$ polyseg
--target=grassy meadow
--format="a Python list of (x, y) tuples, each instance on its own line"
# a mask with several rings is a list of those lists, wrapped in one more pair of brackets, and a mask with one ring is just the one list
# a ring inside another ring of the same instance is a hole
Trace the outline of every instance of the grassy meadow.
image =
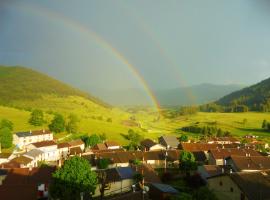
[[(65, 97), (57, 97), (47, 95), (42, 98), (31, 101), (23, 101), (17, 102), (17, 105), (24, 107), (29, 107), (30, 106), (44, 110), (47, 123), (41, 127), (37, 127), (31, 126), (28, 122), (30, 115), (30, 111), (7, 107), (0, 106), (0, 119), (5, 118), (11, 120), (14, 124), (14, 132), (46, 128), (51, 120), (54, 112), (58, 112), (62, 114), (66, 117), (71, 113), (75, 114), (80, 118), (79, 131), (77, 134), (70, 135), (64, 132), (54, 135), (58, 139), (69, 140), (77, 138), (85, 134), (100, 133), (106, 133), (108, 139), (115, 140), (122, 144), (126, 144), (128, 142), (120, 134), (126, 134), (130, 128), (140, 133), (146, 138), (151, 138), (155, 140), (162, 135), (174, 135), (178, 136), (184, 132), (176, 130), (182, 127), (196, 124), (199, 126), (205, 126), (215, 123), (218, 128), (229, 131), (234, 135), (240, 137), (246, 134), (252, 134), (260, 136), (262, 139), (267, 140), (270, 133), (264, 132), (261, 128), (262, 121), (265, 119), (270, 121), (270, 113), (258, 113), (254, 112), (242, 113), (206, 113), (200, 112), (196, 114), (177, 117), (172, 119), (161, 117), (160, 118), (157, 112), (150, 108), (144, 109), (139, 109), (132, 112), (118, 108), (107, 108), (94, 103), (82, 97), (73, 96)], [(124, 125), (123, 121), (131, 119), (140, 125), (140, 127)], [(186, 133), (192, 138), (199, 138), (200, 134)], [(246, 118), (246, 124), (242, 123)]]

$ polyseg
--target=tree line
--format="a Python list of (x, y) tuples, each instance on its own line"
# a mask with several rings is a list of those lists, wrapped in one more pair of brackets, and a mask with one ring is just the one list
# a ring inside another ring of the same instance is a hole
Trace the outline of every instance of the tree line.
[(205, 126), (201, 127), (196, 125), (192, 125), (190, 126), (186, 126), (181, 128), (182, 131), (193, 133), (197, 133), (202, 134), (206, 136), (215, 136), (220, 137), (225, 136), (229, 136), (232, 134), (228, 131), (225, 131), (220, 128), (218, 128), (215, 126)]

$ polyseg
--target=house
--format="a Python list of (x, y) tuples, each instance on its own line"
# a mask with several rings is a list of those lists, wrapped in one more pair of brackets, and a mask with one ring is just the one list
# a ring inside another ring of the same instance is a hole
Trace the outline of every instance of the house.
[(163, 146), (155, 142), (150, 139), (146, 139), (140, 142), (140, 148), (141, 150), (150, 151), (164, 150), (167, 149)]
[(226, 165), (225, 161), (225, 157), (226, 158), (232, 155), (245, 156), (262, 156), (257, 151), (250, 149), (217, 149), (213, 150), (210, 150), (209, 153), (209, 164), (212, 165)]
[(71, 148), (80, 147), (83, 152), (85, 148), (85, 143), (80, 139), (76, 139), (78, 140), (75, 140), (67, 143), (71, 146), (69, 146), (70, 150)]
[(27, 157), (33, 160), (33, 166), (31, 167), (36, 167), (38, 166), (38, 162), (39, 162), (43, 160), (44, 160), (44, 152), (42, 150), (38, 149), (34, 149), (30, 150), (30, 151), (23, 154), (23, 156)]
[(171, 197), (179, 194), (179, 191), (172, 187), (172, 186), (165, 184), (157, 183), (153, 183), (149, 185), (151, 186), (150, 187), (149, 194), (150, 199), (160, 200), (164, 200), (171, 199)]
[(169, 148), (176, 149), (178, 148), (179, 143), (178, 139), (174, 136), (163, 136), (159, 138), (159, 143), (169, 149)]
[(35, 166), (35, 161), (33, 159), (22, 155), (23, 156), (21, 156), (14, 158), (7, 163), (3, 163), (2, 166), (4, 168), (30, 168)]
[(106, 145), (104, 143), (100, 143), (95, 145), (94, 146), (92, 149), (92, 150), (101, 151), (106, 151), (108, 149)]
[(116, 149), (120, 149), (121, 147), (117, 142), (113, 141), (106, 141), (105, 144), (107, 148), (108, 149), (112, 150)]
[(45, 141), (53, 140), (53, 133), (47, 130), (41, 130), (31, 131), (31, 130), (28, 132), (18, 132), (13, 135), (13, 144), (17, 146), (19, 148), (24, 149), (26, 145), (33, 143)]
[(60, 159), (59, 151), (57, 145), (54, 141), (44, 141), (40, 142), (34, 143), (27, 145), (26, 149), (30, 151), (30, 150), (34, 149), (38, 149), (44, 152), (44, 158), (43, 156), (44, 161), (56, 161)]
[(79, 147), (73, 147), (75, 148), (70, 148), (70, 150), (69, 155), (72, 156), (77, 156), (75, 155), (81, 156), (83, 152), (81, 148)]
[[(111, 168), (106, 170), (106, 185), (105, 196), (118, 194), (121, 193), (130, 191), (132, 187), (133, 181), (134, 170), (130, 167), (121, 167), (117, 168)], [(96, 191), (94, 196), (99, 196), (100, 194), (99, 187), (97, 187)], [(98, 171), (97, 169), (97, 173), (100, 173), (99, 169)]]
[(232, 155), (226, 159), (226, 165), (228, 165), (236, 172), (248, 172), (257, 171), (270, 170), (270, 157), (260, 156), (242, 156)]
[(214, 137), (208, 140), (209, 145), (210, 144), (240, 144), (240, 141), (235, 138), (231, 137)]
[(70, 144), (66, 142), (64, 143), (58, 143), (57, 146), (59, 153), (60, 158), (66, 159), (69, 154), (69, 152)]
[(5, 163), (9, 161), (13, 158), (14, 158), (14, 155), (10, 153), (0, 153), (0, 164)]
[(228, 166), (211, 165), (200, 165), (202, 166), (198, 166), (197, 172), (200, 174), (201, 178), (205, 181), (207, 181), (208, 178), (217, 176), (221, 175), (225, 173), (225, 170), (227, 173), (229, 169)]
[[(25, 168), (5, 169), (5, 176), (1, 184), (0, 180), (0, 198), (4, 200), (11, 200), (15, 199), (26, 200), (36, 200), (44, 197), (48, 197), (48, 187), (51, 182), (51, 175), (56, 169), (52, 167), (43, 167), (41, 168)], [(1, 171), (0, 176), (1, 178)]]
[(228, 174), (224, 174), (217, 176), (215, 176), (208, 178), (208, 185), (209, 189), (213, 191), (219, 200), (263, 200), (268, 200), (270, 196), (270, 171), (265, 171), (263, 172), (241, 172)]

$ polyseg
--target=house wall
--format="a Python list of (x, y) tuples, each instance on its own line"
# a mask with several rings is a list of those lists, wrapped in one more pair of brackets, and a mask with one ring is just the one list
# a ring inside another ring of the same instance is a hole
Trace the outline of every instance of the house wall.
[(27, 145), (31, 144), (32, 143), (44, 141), (53, 140), (53, 134), (48, 134), (36, 135), (24, 137), (18, 137), (15, 133), (13, 136), (13, 144), (18, 146), (19, 148), (23, 148)]
[(208, 179), (208, 185), (209, 189), (213, 191), (219, 200), (245, 200), (249, 200), (245, 197), (242, 199), (241, 198), (242, 191), (239, 188), (232, 180), (229, 176), (221, 176), (217, 177)]
[(158, 144), (153, 146), (148, 150), (150, 151), (163, 150), (165, 150), (165, 147), (161, 145)]
[(107, 148), (111, 150), (117, 149), (120, 149), (120, 146), (111, 146)]
[[(133, 181), (132, 179), (126, 179), (124, 180), (111, 183), (110, 184), (109, 190), (105, 190), (105, 196), (111, 195), (113, 194), (117, 194), (119, 193), (131, 191), (132, 187)], [(95, 192), (94, 197), (100, 196), (100, 185), (98, 185)]]

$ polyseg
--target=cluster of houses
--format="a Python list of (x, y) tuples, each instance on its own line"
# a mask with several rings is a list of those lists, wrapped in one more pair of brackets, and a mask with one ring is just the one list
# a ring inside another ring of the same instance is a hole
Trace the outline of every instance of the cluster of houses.
[[(61, 166), (63, 162), (71, 156), (77, 155), (82, 157), (89, 161), (92, 169), (99, 173), (97, 165), (98, 161), (105, 158), (109, 160), (109, 166), (107, 170), (105, 195), (109, 195), (122, 194), (131, 191), (136, 194), (133, 176), (137, 173), (143, 173), (145, 186), (142, 189), (148, 192), (149, 199), (165, 199), (172, 195), (182, 195), (170, 185), (163, 184), (155, 169), (160, 168), (166, 169), (173, 168), (178, 168), (181, 151), (188, 151), (194, 154), (196, 161), (199, 165), (198, 169), (195, 173), (199, 174), (219, 199), (266, 199), (270, 197), (270, 157), (256, 150), (257, 144), (268, 146), (259, 142), (253, 137), (245, 137), (250, 141), (244, 145), (238, 140), (231, 137), (225, 137), (213, 138), (204, 143), (181, 142), (174, 136), (161, 136), (157, 142), (150, 139), (143, 140), (140, 144), (140, 149), (133, 151), (128, 151), (124, 149), (115, 141), (107, 141), (96, 145), (90, 149), (86, 149), (82, 140), (77, 140), (64, 143), (56, 143), (51, 132), (44, 130), (15, 133), (13, 142), (22, 152), (15, 154), (10, 154), (0, 153), (0, 194), (5, 193), (5, 195), (17, 195), (13, 191), (19, 186), (35, 198), (28, 197), (25, 199), (35, 199), (48, 196), (48, 185), (51, 180), (51, 174), (56, 168)], [(50, 163), (53, 167), (38, 167), (41, 162)], [(94, 196), (100, 195), (99, 186)], [(140, 161), (142, 165), (135, 164), (135, 161)], [(143, 198), (139, 195), (138, 199)], [(46, 178), (42, 175), (46, 174)]]

